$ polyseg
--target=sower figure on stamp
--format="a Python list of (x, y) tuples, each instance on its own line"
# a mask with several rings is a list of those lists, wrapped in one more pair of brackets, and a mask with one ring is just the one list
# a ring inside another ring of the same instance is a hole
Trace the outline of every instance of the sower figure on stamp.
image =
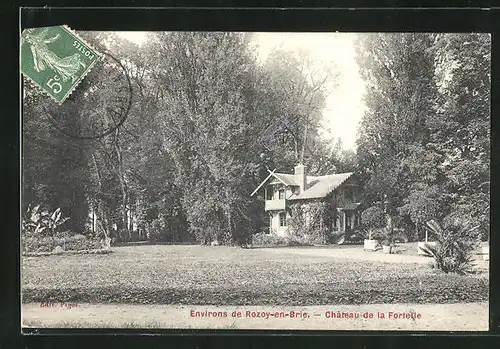
[(70, 56), (62, 58), (59, 57), (49, 49), (48, 44), (55, 42), (59, 37), (59, 33), (50, 38), (46, 38), (49, 29), (45, 28), (38, 34), (32, 34), (28, 28), (28, 33), (25, 37), (26, 42), (30, 43), (30, 48), (33, 56), (34, 66), (35, 70), (39, 72), (45, 70), (46, 66), (52, 69), (60, 75), (63, 81), (67, 81), (70, 79), (73, 83), (77, 77), (77, 73), (81, 67), (85, 68), (86, 66), (80, 57), (80, 53), (75, 53)]

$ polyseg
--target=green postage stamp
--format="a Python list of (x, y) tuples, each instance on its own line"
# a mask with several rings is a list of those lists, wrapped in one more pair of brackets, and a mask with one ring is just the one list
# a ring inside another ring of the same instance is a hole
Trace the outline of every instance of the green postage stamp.
[(57, 103), (61, 104), (72, 92), (101, 56), (93, 48), (80, 38), (66, 26), (54, 26), (49, 27), (25, 29), (21, 35), (21, 72), (54, 98)]

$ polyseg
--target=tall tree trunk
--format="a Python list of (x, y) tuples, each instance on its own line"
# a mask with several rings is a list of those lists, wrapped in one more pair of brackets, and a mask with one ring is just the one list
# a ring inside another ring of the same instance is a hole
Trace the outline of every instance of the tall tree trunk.
[(417, 220), (415, 228), (415, 234), (418, 242), (419, 238), (419, 223), (420, 221), (418, 217)]
[(293, 138), (294, 142), (294, 147), (295, 157), (298, 162), (300, 160), (299, 151), (298, 141), (296, 137), (294, 136)]
[(232, 220), (231, 209), (229, 208), (226, 213), (228, 222), (229, 234), (230, 240), (232, 241), (233, 245), (235, 241), (233, 231)]
[(304, 132), (304, 136), (301, 153), (300, 158), (300, 162), (302, 165), (304, 161), (304, 157), (306, 142), (307, 138), (308, 126), (309, 124), (306, 119), (306, 123)]
[[(128, 227), (127, 223), (128, 219), (127, 211), (128, 201), (128, 193), (123, 166), (123, 158), (122, 149), (119, 143), (119, 129), (115, 130), (114, 145), (118, 161), (118, 172), (120, 185), (122, 196), (122, 204), (121, 213), (122, 227), (128, 231)], [(129, 237), (130, 239), (130, 232)]]
[[(103, 208), (104, 203), (103, 203), (101, 198), (97, 198), (98, 204), (98, 208), (97, 212), (98, 216), (100, 215), (105, 224), (100, 220), (98, 218), (98, 222), (100, 222), (101, 226), (101, 228), (105, 236), (105, 240), (108, 240), (110, 236), (110, 227), (106, 212)], [(100, 169), (97, 162), (94, 151), (91, 153), (92, 157), (93, 163), (96, 170), (96, 174), (99, 190), (99, 192), (103, 192), (102, 182), (101, 178)]]

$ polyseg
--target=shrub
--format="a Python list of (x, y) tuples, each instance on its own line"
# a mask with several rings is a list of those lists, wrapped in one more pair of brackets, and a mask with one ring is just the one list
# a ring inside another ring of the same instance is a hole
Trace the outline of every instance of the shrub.
[(386, 223), (386, 218), (384, 212), (380, 207), (377, 206), (373, 206), (368, 208), (362, 212), (362, 221), (364, 226), (368, 228), (381, 228), (385, 227)]
[(368, 208), (362, 212), (362, 218), (363, 226), (368, 236), (367, 239), (379, 239), (383, 237), (386, 233), (384, 229), (387, 223), (387, 219), (385, 213), (379, 206), (373, 206)]
[(77, 235), (73, 237), (65, 240), (63, 246), (65, 250), (70, 250), (74, 251), (79, 250), (100, 249), (102, 247), (100, 241), (96, 240), (89, 239), (84, 236), (80, 235)]
[(115, 241), (120, 242), (126, 242), (131, 241), (131, 235), (129, 230), (127, 229), (120, 229), (115, 232)]
[(357, 229), (347, 232), (345, 232), (344, 236), (345, 240), (343, 240), (347, 243), (351, 243), (354, 244), (358, 243), (362, 243), (365, 237), (365, 236), (362, 231), (361, 231)]
[(381, 240), (385, 238), (386, 236), (386, 232), (385, 228), (365, 228), (361, 231), (365, 238), (368, 239)]
[(139, 235), (138, 231), (134, 230), (130, 231), (129, 232), (129, 241), (134, 242), (139, 241)]
[(278, 235), (274, 233), (259, 233), (253, 235), (252, 240), (252, 245), (261, 246), (302, 246), (320, 244), (324, 244), (324, 240), (322, 237), (314, 235), (308, 235), (298, 236), (288, 235), (283, 237)]
[(444, 227), (432, 220), (426, 224), (436, 236), (437, 240), (436, 246), (427, 245), (426, 250), (435, 260), (437, 268), (446, 273), (451, 273), (466, 274), (472, 272), (473, 260), (473, 253), (480, 243), (480, 238), (476, 233), (477, 227), (470, 229), (461, 225), (451, 222), (445, 222)]
[(165, 227), (164, 220), (161, 218), (154, 218), (148, 225), (148, 239), (152, 241), (161, 241), (163, 236)]
[(320, 245), (324, 245), (325, 243), (325, 238), (322, 236), (315, 234), (306, 234), (302, 236), (288, 236), (285, 238), (287, 246), (303, 246)]
[(65, 251), (72, 251), (94, 249), (98, 249), (102, 247), (100, 241), (93, 239), (89, 239), (81, 234), (68, 237), (62, 236), (57, 237), (53, 236), (40, 237), (36, 236), (27, 236), (22, 238), (22, 246), (23, 252), (52, 252), (57, 246), (61, 246)]
[(42, 210), (40, 205), (32, 207), (29, 205), (27, 210), (22, 218), (22, 230), (23, 234), (32, 235), (55, 235), (56, 229), (64, 223), (70, 218), (67, 217), (63, 217), (60, 208), (58, 208), (51, 213), (47, 210)]
[(399, 243), (405, 243), (409, 242), (408, 233), (403, 229), (394, 229), (394, 233), (393, 238), (394, 242)]
[(329, 235), (329, 242), (334, 244), (339, 242), (342, 237), (344, 237), (344, 232), (340, 231), (331, 231)]
[(287, 245), (288, 243), (287, 239), (283, 237), (277, 235), (273, 233), (258, 233), (253, 235), (252, 240), (252, 245), (260, 246), (260, 245), (264, 246), (269, 245)]
[[(201, 229), (193, 229), (190, 232), (188, 228), (180, 219), (169, 218), (162, 214), (155, 218), (145, 224), (146, 239), (155, 242), (180, 242), (195, 241), (193, 234), (195, 235), (199, 242), (207, 244), (216, 239), (216, 235), (205, 234)], [(131, 241), (138, 241), (144, 239), (139, 236), (139, 232), (130, 232), (127, 238)]]

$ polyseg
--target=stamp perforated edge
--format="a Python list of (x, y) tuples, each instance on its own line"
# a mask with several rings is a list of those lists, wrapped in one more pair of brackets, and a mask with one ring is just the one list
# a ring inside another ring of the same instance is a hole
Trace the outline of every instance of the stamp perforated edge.
[[(28, 75), (21, 72), (24, 77), (25, 77), (34, 85), (46, 95), (50, 97), (54, 102), (60, 105), (67, 99), (78, 86), (81, 82), (88, 74), (99, 60), (102, 60), (103, 56), (102, 54), (86, 41), (82, 38), (73, 30), (67, 25), (58, 25), (69, 33), (77, 38), (94, 51), (98, 57), (98, 58), (91, 63), (86, 70), (80, 77), (75, 84), (71, 87), (66, 95), (59, 101), (51, 94), (42, 87), (30, 77)], [(19, 49), (22, 50), (22, 44), (20, 40), (20, 45)], [(30, 28), (24, 28), (23, 33), (26, 29)], [(39, 28), (44, 28), (42, 27), (36, 27)], [(21, 65), (20, 68), (21, 71)]]
[[(22, 76), (26, 78), (28, 81), (30, 83), (37, 89), (40, 91), (45, 95), (51, 98), (53, 101), (59, 105), (61, 105), (64, 100), (60, 101), (59, 101), (51, 94), (43, 88), (35, 81), (29, 76), (26, 74), (22, 73)], [(23, 90), (26, 89), (26, 85), (25, 87), (23, 83)]]
[(76, 37), (95, 52), (98, 57), (98, 58), (91, 63), (87, 69), (81, 76), (79, 79), (64, 97), (60, 104), (69, 97), (72, 93), (86, 76), (87, 76), (94, 66), (98, 61), (103, 59), (103, 55), (91, 45), (81, 37), (67, 25), (61, 25), (61, 27)]

